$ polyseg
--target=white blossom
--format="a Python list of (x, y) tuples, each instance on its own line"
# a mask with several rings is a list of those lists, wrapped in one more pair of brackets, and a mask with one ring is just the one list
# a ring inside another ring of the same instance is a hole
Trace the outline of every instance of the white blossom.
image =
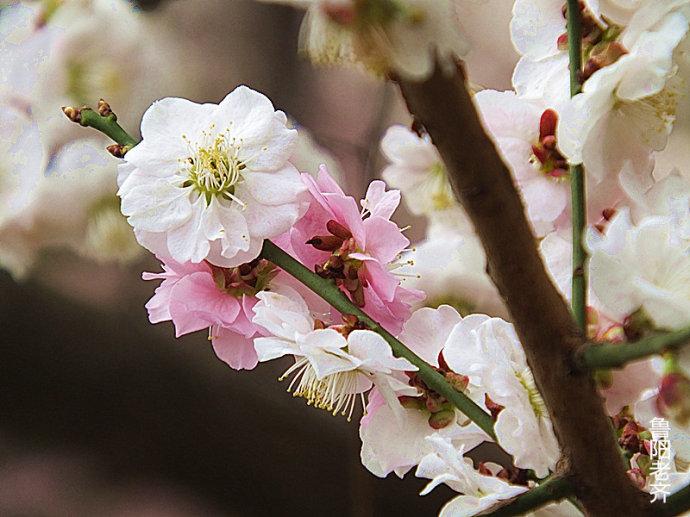
[(622, 209), (610, 222), (603, 236), (591, 230), (588, 236), (588, 244), (591, 254), (589, 266), (592, 289), (610, 316), (619, 321), (641, 308), (658, 328), (675, 329), (690, 324), (690, 256), (687, 243), (681, 240), (671, 218), (660, 216), (645, 217), (636, 225), (632, 224), (628, 209)]
[[(253, 322), (263, 327), (272, 335), (256, 338), (254, 342), (260, 363), (288, 355), (294, 356), (296, 361), (283, 375), (282, 380), (292, 376), (288, 390), (319, 408), (328, 410), (334, 414), (341, 413), (351, 418), (357, 399), (361, 400), (364, 407), (364, 394), (376, 385), (393, 406), (400, 407), (395, 393), (406, 386), (392, 376), (395, 372), (416, 371), (416, 367), (404, 358), (394, 358), (389, 344), (378, 334), (370, 330), (346, 329), (342, 326), (333, 326), (326, 328), (315, 328), (315, 322), (305, 302), (297, 292), (291, 289), (285, 289), (285, 294), (267, 291), (256, 294), (259, 300), (254, 309), (255, 315)], [(408, 388), (413, 394), (415, 389)]]
[(461, 494), (450, 501), (443, 507), (439, 515), (443, 517), (468, 517), (488, 509), (500, 501), (512, 498), (528, 490), (526, 486), (513, 485), (497, 477), (479, 473), (474, 467), (471, 459), (464, 457), (464, 446), (456, 449), (450, 441), (438, 435), (432, 435), (426, 439), (433, 445), (433, 451), (422, 459), (416, 471), (416, 476), (431, 479), (430, 483), (422, 490), (421, 495), (427, 494), (440, 484), (445, 484), (455, 491)]
[(382, 0), (375, 2), (360, 2), (352, 0), (264, 0), (274, 3), (290, 4), (307, 9), (300, 36), (300, 47), (317, 63), (336, 63), (359, 62), (377, 74), (397, 73), (415, 79), (425, 78), (433, 71), (435, 58), (446, 67), (454, 66), (453, 58), (463, 56), (469, 49), (458, 22), (452, 0)]
[(122, 210), (135, 230), (140, 243), (156, 254), (171, 257), (179, 262), (208, 260), (217, 266), (230, 267), (248, 262), (258, 256), (264, 239), (274, 237), (288, 230), (307, 208), (302, 194), (306, 189), (294, 167), (288, 160), (294, 149), (296, 131), (287, 128), (285, 114), (275, 110), (268, 98), (242, 85), (232, 92), (219, 104), (197, 104), (180, 98), (166, 98), (153, 104), (144, 115), (141, 126), (143, 140), (125, 155), (127, 173), (122, 181), (119, 193), (122, 199)]
[(471, 384), (475, 385), (495, 403), (502, 406), (495, 424), (495, 431), (499, 445), (514, 457), (515, 467), (533, 469), (540, 478), (554, 468), (559, 456), (559, 450), (545, 405), (536, 387), (523, 350), (512, 325), (500, 319), (476, 314), (467, 317), (454, 327), (448, 338), (443, 352), (447, 363), (453, 371), (469, 376)]

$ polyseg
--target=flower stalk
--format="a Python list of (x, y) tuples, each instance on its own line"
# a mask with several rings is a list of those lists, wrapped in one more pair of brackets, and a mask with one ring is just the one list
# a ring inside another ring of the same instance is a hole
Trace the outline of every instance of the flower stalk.
[(690, 327), (686, 327), (677, 331), (651, 336), (632, 343), (612, 344), (601, 344), (591, 343), (585, 344), (576, 357), (578, 365), (583, 368), (595, 369), (606, 368), (619, 368), (624, 366), (629, 362), (645, 358), (651, 355), (660, 354), (667, 351), (676, 350), (690, 343)]
[[(572, 311), (578, 327), (585, 333), (587, 317), (586, 313), (587, 303), (587, 280), (585, 266), (587, 255), (584, 245), (584, 235), (586, 227), (586, 199), (584, 170), (582, 165), (570, 165), (569, 170), (571, 189), (572, 237), (573, 242), (572, 265)], [(567, 15), (568, 42), (570, 70), (570, 95), (574, 96), (580, 93), (582, 89), (581, 79), (582, 75), (582, 18), (580, 9), (579, 0), (568, 0)]]

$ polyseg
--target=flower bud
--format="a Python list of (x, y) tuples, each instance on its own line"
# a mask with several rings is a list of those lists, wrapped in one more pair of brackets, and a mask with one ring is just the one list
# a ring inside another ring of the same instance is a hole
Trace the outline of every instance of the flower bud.
[(451, 424), (455, 419), (455, 411), (452, 409), (446, 409), (441, 411), (434, 413), (429, 417), (428, 422), (431, 427), (436, 430), (444, 428)]
[(104, 99), (100, 99), (98, 102), (97, 106), (97, 110), (100, 115), (104, 117), (113, 116), (113, 120), (117, 120), (115, 115), (112, 111), (110, 106)]

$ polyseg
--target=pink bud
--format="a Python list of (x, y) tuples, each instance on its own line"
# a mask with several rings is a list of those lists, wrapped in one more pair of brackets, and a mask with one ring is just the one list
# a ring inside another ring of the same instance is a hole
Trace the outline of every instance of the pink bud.
[(552, 109), (548, 109), (543, 112), (540, 121), (540, 141), (543, 141), (545, 137), (555, 135), (558, 121), (558, 115), (556, 111)]

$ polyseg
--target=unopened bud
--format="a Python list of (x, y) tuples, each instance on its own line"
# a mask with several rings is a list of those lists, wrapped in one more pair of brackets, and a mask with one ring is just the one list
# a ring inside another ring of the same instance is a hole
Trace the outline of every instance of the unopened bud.
[(81, 123), (81, 108), (77, 108), (69, 106), (65, 107), (62, 107), (62, 110), (69, 120), (76, 123)]
[(424, 401), (421, 397), (407, 396), (399, 396), (398, 399), (400, 403), (404, 408), (409, 409), (414, 409), (421, 410), (425, 409), (425, 405)]
[(125, 155), (132, 147), (124, 145), (117, 144), (113, 144), (106, 147), (106, 150), (112, 155), (117, 158), (123, 158)]
[(346, 240), (352, 237), (352, 232), (344, 226), (338, 222), (334, 220), (329, 220), (326, 225), (327, 230), (333, 235), (340, 238), (342, 240)]
[(444, 409), (445, 400), (440, 397), (439, 395), (435, 394), (429, 394), (426, 398), (425, 404), (427, 409), (431, 412), (434, 413), (438, 412)]
[(444, 428), (454, 422), (456, 417), (454, 409), (447, 409), (434, 413), (429, 417), (428, 422), (431, 427), (436, 430)]
[(641, 428), (636, 423), (631, 421), (623, 428), (622, 433), (619, 439), (619, 445), (623, 448), (631, 452), (639, 452), (641, 444), (638, 434)]
[(493, 420), (496, 420), (498, 415), (504, 408), (502, 405), (496, 403), (485, 393), (485, 404), (487, 408), (490, 412)]
[(107, 117), (112, 115), (115, 120), (117, 118), (116, 117), (112, 110), (110, 106), (104, 99), (100, 99), (98, 102), (97, 106), (97, 110), (100, 115), (104, 117)]
[(456, 391), (463, 392), (467, 387), (469, 383), (469, 377), (464, 375), (458, 374), (454, 372), (445, 372), (445, 378), (449, 383)]
[(332, 252), (338, 249), (342, 244), (342, 239), (332, 235), (326, 236), (316, 236), (308, 240), (306, 243), (321, 251), (325, 251)]
[(539, 128), (540, 132), (540, 141), (543, 141), (547, 137), (555, 135), (558, 122), (558, 115), (556, 111), (552, 109), (546, 109), (542, 114), (540, 120), (540, 124)]

